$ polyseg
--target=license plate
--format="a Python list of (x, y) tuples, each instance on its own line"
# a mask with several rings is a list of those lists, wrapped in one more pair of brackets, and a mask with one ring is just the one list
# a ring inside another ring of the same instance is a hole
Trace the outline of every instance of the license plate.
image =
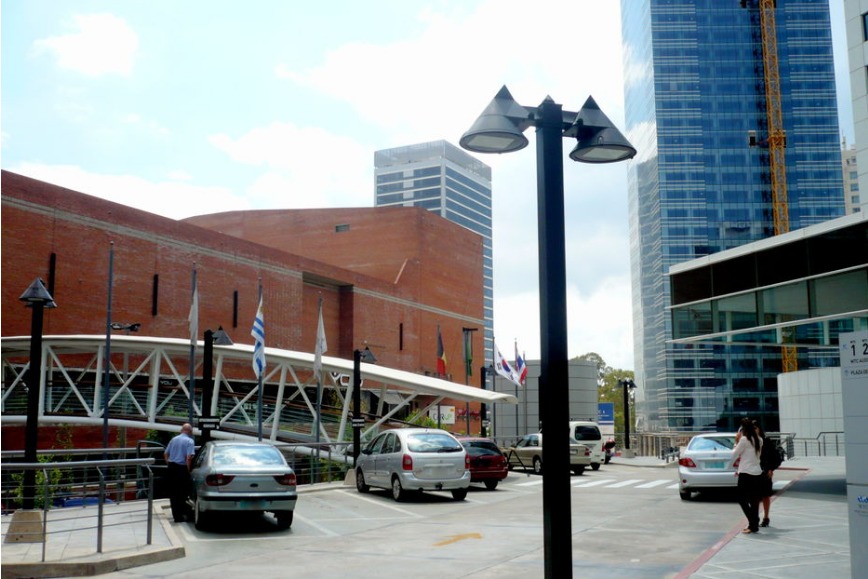
[(570, 454), (573, 455), (577, 455), (578, 453), (578, 449), (575, 449), (571, 448), (570, 450)]
[(704, 466), (708, 469), (723, 469), (725, 466), (725, 461), (706, 461)]
[(255, 509), (259, 508), (264, 509), (266, 505), (266, 500), (242, 500), (238, 502), (242, 508)]

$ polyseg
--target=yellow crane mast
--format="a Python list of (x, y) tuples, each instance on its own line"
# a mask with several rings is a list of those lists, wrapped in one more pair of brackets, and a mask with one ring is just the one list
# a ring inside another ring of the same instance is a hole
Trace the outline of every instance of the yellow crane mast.
[[(785, 159), (786, 135), (783, 127), (775, 14), (776, 0), (756, 0), (759, 10), (761, 33), (767, 122), (768, 128), (767, 142), (769, 157), (769, 165), (774, 234), (778, 235), (789, 231), (788, 197), (786, 175), (786, 163)], [(782, 372), (790, 372), (798, 369), (796, 347), (785, 343), (782, 347)], [(782, 330), (784, 343), (792, 339), (791, 329)], [(742, 7), (747, 7), (749, 0), (741, 0)]]

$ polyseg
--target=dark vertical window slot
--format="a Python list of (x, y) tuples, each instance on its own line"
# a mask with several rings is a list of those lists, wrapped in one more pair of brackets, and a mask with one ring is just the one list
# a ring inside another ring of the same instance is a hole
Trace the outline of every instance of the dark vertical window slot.
[(233, 328), (238, 328), (238, 292), (236, 289), (233, 293)]
[(152, 291), (152, 316), (158, 315), (158, 304), (159, 282), (159, 274), (153, 274)]
[(403, 323), (399, 323), (399, 351), (403, 351), (403, 337), (404, 339), (403, 333), (404, 327)]
[(55, 293), (55, 282), (56, 264), (57, 258), (56, 253), (52, 252), (50, 255), (49, 265), (48, 280), (48, 291), (50, 295), (54, 298), (56, 298)]

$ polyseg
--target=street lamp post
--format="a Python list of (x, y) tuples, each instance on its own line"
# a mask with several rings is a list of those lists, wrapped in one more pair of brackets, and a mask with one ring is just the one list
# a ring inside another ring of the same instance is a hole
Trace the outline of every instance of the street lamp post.
[[(590, 97), (578, 113), (563, 111), (561, 106), (547, 96), (538, 107), (524, 107), (517, 104), (505, 85), (460, 140), (460, 145), (469, 151), (483, 153), (502, 153), (520, 150), (529, 144), (522, 132), (530, 126), (536, 127), (537, 159), (541, 364), (539, 383), (541, 422), (550, 431), (557, 433), (559, 424), (565, 428), (569, 420), (568, 361), (567, 352), (565, 235), (562, 137), (577, 138), (577, 145), (568, 155), (575, 161), (593, 163), (610, 163), (632, 158), (637, 152)], [(570, 471), (568, 438), (554, 434), (547, 438), (546, 467), (543, 476), (544, 547), (545, 573), (546, 578), (572, 576), (572, 542), (569, 475)]]
[(211, 432), (220, 421), (212, 415), (213, 387), (213, 345), (233, 345), (232, 341), (221, 325), (216, 332), (209, 329), (204, 332), (204, 345), (202, 371), (203, 375), (202, 389), (203, 393), (203, 400), (199, 425), (203, 444), (209, 441), (211, 437)]
[(356, 466), (357, 458), (360, 452), (361, 440), (361, 431), (364, 425), (364, 420), (361, 415), (361, 361), (372, 364), (376, 363), (376, 358), (369, 348), (366, 346), (364, 350), (354, 349), (353, 398), (353, 417), (352, 421), (353, 431), (353, 466)]
[[(623, 391), (624, 426), (625, 434), (624, 450), (630, 451), (630, 426), (629, 391), (637, 387), (632, 379), (626, 378), (627, 379), (618, 380), (619, 384), (622, 385)], [(629, 452), (625, 454), (631, 455), (633, 453)]]
[[(38, 428), (39, 408), (41, 395), (42, 367), (42, 340), (44, 320), (44, 309), (57, 307), (55, 302), (40, 278), (36, 278), (19, 299), (32, 309), (32, 315), (29, 363), (27, 377), (28, 396), (27, 401), (27, 412), (25, 430), (25, 463), (37, 463)], [(33, 510), (35, 502), (35, 484), (36, 471), (32, 469), (24, 470), (23, 481), (22, 508), (26, 510)]]

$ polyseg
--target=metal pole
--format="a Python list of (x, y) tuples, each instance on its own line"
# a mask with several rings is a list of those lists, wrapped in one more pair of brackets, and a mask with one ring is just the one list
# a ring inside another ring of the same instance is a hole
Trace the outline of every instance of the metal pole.
[[(485, 403), (481, 403), (480, 410), (480, 424), (481, 422), (480, 435), (483, 437), (487, 437), (488, 433), (487, 432), (488, 423), (487, 416), (487, 406)], [(482, 366), (480, 369), (480, 382), (482, 390), (486, 390), (486, 367)]]
[(562, 126), (562, 107), (548, 96), (538, 108), (539, 119), (536, 124), (537, 154), (541, 367), (539, 383), (540, 417), (546, 431), (545, 450), (546, 460), (543, 478), (544, 548), (545, 578), (572, 577), (572, 544), (569, 447), (566, 431), (569, 419), (565, 235)]
[[(27, 379), (28, 394), (27, 403), (27, 414), (25, 430), (25, 462), (32, 463), (37, 463), (38, 429), (39, 408), (41, 393), (42, 359), (42, 342), (44, 311), (44, 302), (36, 301), (31, 303), (32, 311), (30, 356)], [(23, 482), (23, 496), (22, 508), (26, 510), (34, 510), (35, 502), (36, 471), (28, 468), (24, 471)]]
[(358, 456), (360, 452), (361, 438), (361, 431), (363, 420), (361, 416), (361, 379), (360, 374), (361, 350), (355, 349), (353, 355), (353, 418), (352, 422), (353, 428), (353, 466), (356, 466)]
[(113, 266), (113, 250), (114, 242), (110, 242), (108, 273), (107, 306), (106, 335), (105, 343), (104, 376), (102, 388), (102, 404), (103, 414), (102, 443), (104, 451), (103, 459), (107, 459), (108, 455), (107, 451), (109, 444), (109, 401), (111, 374), (110, 368), (111, 364), (111, 340), (112, 306)]
[[(212, 418), (211, 412), (211, 408), (213, 392), (213, 346), (214, 338), (213, 331), (209, 329), (204, 332), (203, 375), (202, 381), (203, 397), (201, 416), (208, 419)], [(211, 430), (209, 421), (206, 421), (206, 426), (200, 428), (202, 436), (201, 444), (204, 444), (210, 440)]]
[[(194, 422), (194, 411), (195, 379), (195, 352), (196, 346), (195, 341), (191, 340), (189, 356), (189, 378), (188, 401), (188, 421), (192, 426)], [(197, 281), (197, 271), (194, 264), (192, 275), (192, 289), (191, 296), (195, 296)], [(198, 317), (198, 312), (195, 313)]]

